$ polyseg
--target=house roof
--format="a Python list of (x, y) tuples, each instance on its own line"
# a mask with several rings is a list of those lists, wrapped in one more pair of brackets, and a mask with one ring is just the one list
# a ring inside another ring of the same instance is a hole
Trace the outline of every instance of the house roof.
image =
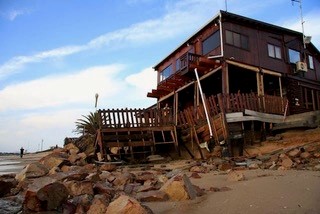
[[(282, 27), (268, 23), (253, 19), (239, 15), (224, 11), (220, 10), (219, 13), (210, 20), (194, 34), (181, 44), (162, 60), (152, 68), (156, 68), (155, 69), (162, 63), (171, 56), (181, 47), (188, 44), (194, 38), (203, 30), (215, 22), (221, 17), (222, 23), (225, 21), (232, 21), (241, 24), (250, 24), (250, 25), (255, 27), (256, 28), (263, 28), (267, 30), (268, 29), (272, 31), (283, 32), (281, 33), (291, 34), (302, 37), (304, 35), (300, 32), (292, 30)], [(319, 52), (315, 46), (311, 43), (309, 45), (313, 48), (319, 53)]]

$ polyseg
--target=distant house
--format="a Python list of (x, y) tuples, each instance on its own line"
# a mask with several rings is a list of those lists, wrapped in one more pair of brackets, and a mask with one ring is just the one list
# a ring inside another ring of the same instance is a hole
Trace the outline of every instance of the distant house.
[(197, 106), (201, 100), (198, 92), (193, 69), (197, 68), (201, 81), (203, 92), (207, 97), (215, 94), (250, 93), (255, 93), (259, 96), (271, 95), (288, 99), (286, 115), (318, 110), (320, 109), (320, 54), (316, 47), (309, 41), (303, 42), (303, 35), (299, 32), (227, 12), (221, 10), (213, 19), (164, 58), (154, 68), (158, 74), (158, 83), (157, 88), (148, 93), (148, 97), (157, 98), (158, 107), (164, 107), (167, 103), (178, 112), (189, 106)]

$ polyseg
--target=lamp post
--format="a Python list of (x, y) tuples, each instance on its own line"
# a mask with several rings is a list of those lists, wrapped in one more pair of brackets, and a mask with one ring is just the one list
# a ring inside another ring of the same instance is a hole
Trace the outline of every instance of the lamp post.
[(95, 95), (95, 109), (97, 112), (97, 106), (99, 94), (97, 92)]

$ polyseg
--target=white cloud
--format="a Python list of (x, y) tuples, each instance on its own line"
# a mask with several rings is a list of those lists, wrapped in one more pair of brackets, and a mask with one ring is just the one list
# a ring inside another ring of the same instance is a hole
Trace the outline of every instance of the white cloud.
[(6, 19), (11, 20), (9, 21), (13, 21), (18, 17), (26, 14), (30, 14), (31, 12), (31, 10), (29, 9), (16, 9), (12, 10), (5, 12), (0, 13), (0, 15), (1, 15)]
[(108, 66), (93, 67), (80, 71), (76, 73), (56, 76), (47, 76), (39, 79), (8, 86), (0, 91), (0, 100), (2, 100), (2, 104), (0, 107), (0, 111), (16, 109), (32, 109), (53, 106), (60, 106), (78, 103), (85, 103), (91, 101), (91, 100), (95, 93), (99, 92), (102, 97), (112, 96), (118, 89), (120, 87), (115, 77), (118, 72), (124, 69), (124, 65), (106, 65)]
[(143, 69), (141, 72), (130, 75), (124, 79), (130, 85), (138, 89), (141, 89), (145, 91), (151, 91), (151, 89), (155, 89), (157, 85), (157, 74), (152, 67), (150, 67)]
[(47, 147), (56, 145), (57, 144), (61, 146), (64, 138), (75, 136), (72, 132), (75, 127), (75, 121), (85, 115), (94, 110), (95, 93), (99, 93), (99, 97), (98, 108), (147, 107), (155, 102), (154, 100), (146, 97), (146, 93), (156, 86), (156, 72), (150, 67), (141, 70), (128, 76), (124, 79), (119, 78), (128, 66), (120, 65), (116, 64), (90, 68), (70, 74), (61, 76), (51, 76), (24, 83), (9, 86), (0, 92), (0, 98), (1, 102), (0, 111), (1, 118), (0, 129), (0, 151), (16, 151), (22, 146), (32, 151), (37, 151), (39, 143), (43, 138)]

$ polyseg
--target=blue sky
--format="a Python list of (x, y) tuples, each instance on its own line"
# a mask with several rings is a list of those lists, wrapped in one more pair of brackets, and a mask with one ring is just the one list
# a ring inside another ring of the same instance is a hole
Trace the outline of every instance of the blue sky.
[[(155, 103), (155, 99), (145, 97), (147, 92), (156, 87), (156, 73), (151, 68), (217, 14), (220, 9), (226, 9), (224, 0), (89, 0), (85, 1), (73, 0), (0, 0), (0, 144), (0, 152), (16, 152), (21, 146), (30, 151), (37, 151), (43, 139), (43, 150), (55, 145), (62, 146), (65, 137), (74, 135), (75, 121), (94, 110), (95, 94), (99, 94), (98, 108), (147, 107)], [(290, 0), (266, 0), (262, 1), (242, 0), (228, 0), (227, 11), (301, 32), (299, 6), (296, 2), (293, 7)], [(313, 44), (320, 50), (320, 1), (316, 0), (303, 1), (303, 13), (306, 35), (311, 35)]]

